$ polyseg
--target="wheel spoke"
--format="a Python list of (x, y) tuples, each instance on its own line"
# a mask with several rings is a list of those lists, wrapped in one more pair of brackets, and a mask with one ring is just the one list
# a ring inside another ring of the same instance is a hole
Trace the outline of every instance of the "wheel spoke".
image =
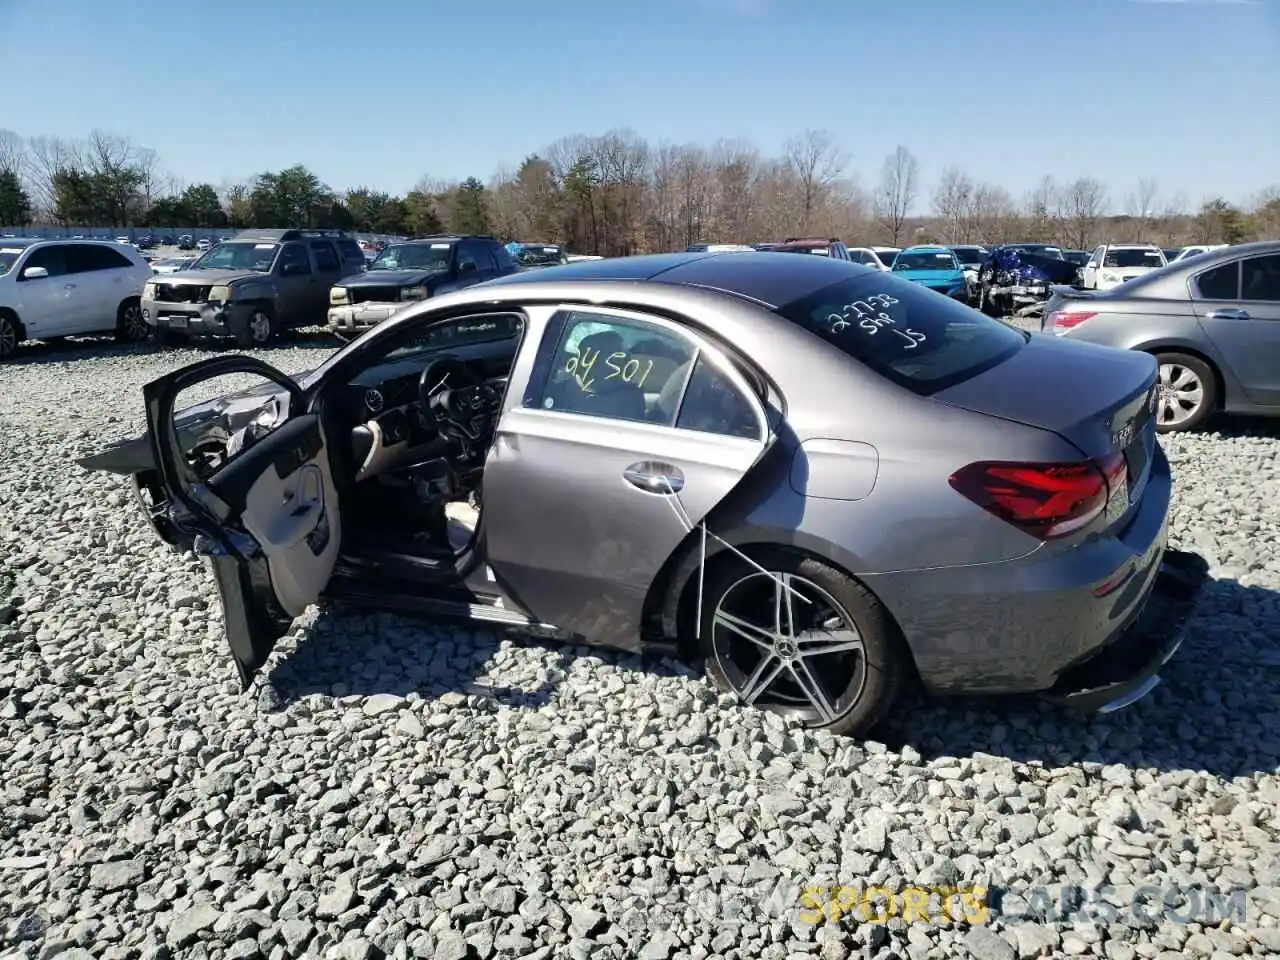
[(795, 637), (797, 630), (794, 609), (794, 589), (791, 585), (791, 576), (787, 574), (773, 574), (775, 582), (774, 596), (775, 602), (775, 632), (780, 637)]
[(1175, 370), (1179, 370), (1182, 368), (1171, 365), (1162, 365), (1159, 370), (1159, 377), (1161, 384), (1167, 387), (1172, 385), (1174, 373)]
[(823, 723), (828, 723), (835, 719), (835, 710), (829, 701), (825, 692), (803, 659), (799, 659), (789, 665), (789, 672), (797, 683), (812, 706), (817, 712)]
[(855, 630), (841, 630), (828, 633), (798, 638), (799, 653), (802, 658), (810, 658), (838, 653), (853, 652), (863, 652), (864, 646), (861, 636)]
[(765, 629), (736, 616), (718, 610), (713, 617), (713, 625), (722, 627), (770, 653), (773, 651), (773, 635)]
[(1178, 372), (1176, 377), (1172, 379), (1172, 386), (1179, 391), (1199, 387), (1199, 382), (1195, 375), (1187, 368), (1176, 368)]
[(769, 653), (761, 657), (760, 661), (742, 686), (740, 695), (747, 704), (753, 705), (759, 697), (773, 682), (784, 667), (783, 662), (773, 654)]

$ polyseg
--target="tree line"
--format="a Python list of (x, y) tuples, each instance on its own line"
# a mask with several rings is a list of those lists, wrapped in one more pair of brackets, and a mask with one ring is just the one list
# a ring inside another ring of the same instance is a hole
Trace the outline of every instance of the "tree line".
[(401, 197), (364, 186), (334, 190), (303, 164), (259, 174), (243, 182), (186, 184), (162, 169), (156, 152), (117, 134), (95, 130), (82, 140), (21, 136), (0, 129), (0, 226), (38, 225), (165, 228), (317, 227), (396, 235), (420, 235), (440, 232), (491, 233), (507, 239), (565, 243), (572, 251), (610, 256), (677, 249), (699, 241), (758, 242), (796, 236), (840, 237), (851, 244), (1050, 242), (1081, 250), (1106, 241), (1151, 241), (1167, 246), (1280, 237), (1280, 184), (1241, 204), (1216, 195), (1193, 207), (1184, 195), (1163, 196), (1155, 179), (1144, 179), (1118, 194), (1090, 175), (1060, 183), (1047, 176), (1023, 196), (954, 167), (943, 168), (926, 191), (918, 159), (902, 145), (885, 157), (872, 183), (863, 185), (831, 130), (809, 130), (787, 141), (780, 155), (767, 156), (746, 140), (722, 140), (712, 144), (651, 144), (629, 130), (566, 137), (485, 181), (473, 176), (456, 183), (427, 177)]

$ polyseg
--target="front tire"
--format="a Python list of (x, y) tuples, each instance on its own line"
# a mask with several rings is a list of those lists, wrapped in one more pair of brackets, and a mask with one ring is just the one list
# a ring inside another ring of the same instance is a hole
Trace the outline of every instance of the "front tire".
[(1218, 399), (1217, 380), (1212, 368), (1199, 357), (1173, 352), (1155, 354), (1159, 365), (1158, 384), (1159, 395), (1156, 408), (1157, 432), (1164, 433), (1191, 431), (1202, 425), (1216, 409)]
[(135, 343), (147, 340), (150, 336), (150, 328), (143, 318), (139, 298), (131, 298), (122, 302), (118, 308), (115, 335), (117, 341), (125, 343)]
[(817, 559), (783, 550), (772, 550), (755, 558), (768, 574), (735, 557), (718, 563), (708, 575), (701, 618), (701, 645), (709, 678), (721, 689), (756, 707), (799, 717), (808, 728), (861, 736), (874, 727), (888, 712), (901, 691), (906, 672), (905, 653), (897, 631), (885, 608), (868, 590), (845, 573)]
[(272, 340), (276, 333), (276, 324), (271, 310), (263, 305), (253, 309), (244, 327), (236, 331), (235, 336), (237, 347), (244, 349), (264, 346)]

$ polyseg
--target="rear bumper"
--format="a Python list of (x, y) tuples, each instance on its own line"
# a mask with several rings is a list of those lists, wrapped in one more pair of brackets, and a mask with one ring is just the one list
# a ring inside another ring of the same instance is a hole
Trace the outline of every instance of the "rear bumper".
[(1160, 682), (1159, 670), (1174, 656), (1185, 637), (1187, 626), (1208, 582), (1208, 564), (1200, 555), (1170, 549), (1166, 550), (1147, 601), (1136, 617), (1117, 639), (1083, 662), (1067, 669), (1044, 695), (1046, 699), (1080, 711), (1108, 713), (1127, 707), (1149, 694)]

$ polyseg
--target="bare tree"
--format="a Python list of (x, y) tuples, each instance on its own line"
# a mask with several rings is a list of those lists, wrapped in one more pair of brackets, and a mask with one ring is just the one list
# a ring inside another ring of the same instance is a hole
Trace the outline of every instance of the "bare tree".
[(900, 145), (885, 159), (878, 197), (878, 211), (883, 224), (890, 235), (892, 243), (897, 246), (904, 229), (906, 219), (916, 198), (919, 167), (917, 160), (905, 146)]
[(1013, 200), (1003, 188), (985, 183), (979, 183), (974, 186), (964, 217), (964, 236), (968, 241), (986, 244), (993, 243), (1007, 231), (1008, 225), (1017, 217)]
[(965, 229), (966, 223), (966, 215), (970, 206), (975, 185), (966, 174), (954, 167), (948, 167), (943, 172), (933, 194), (933, 206), (936, 213), (945, 223), (945, 230), (951, 243), (959, 243), (968, 239)]
[(1074, 249), (1087, 249), (1098, 236), (1098, 227), (1106, 205), (1106, 188), (1099, 180), (1082, 176), (1064, 188), (1059, 194), (1058, 217), (1063, 241)]
[(1052, 177), (1044, 175), (1027, 195), (1024, 202), (1024, 206), (1026, 221), (1025, 234), (1027, 240), (1039, 242), (1053, 240), (1058, 228), (1054, 212), (1060, 192)]
[(0, 172), (24, 173), (26, 166), (27, 153), (25, 141), (14, 132), (0, 128)]
[(829, 131), (809, 129), (801, 136), (788, 140), (784, 147), (784, 161), (795, 178), (799, 189), (801, 201), (800, 232), (806, 234), (812, 231), (816, 215), (827, 198), (830, 187), (840, 177), (848, 162), (848, 156), (837, 148), (834, 134)]
[(61, 138), (40, 136), (29, 139), (27, 159), (28, 173), (33, 191), (33, 198), (43, 214), (47, 217), (51, 216), (56, 205), (55, 178), (58, 174), (71, 170), (80, 170), (83, 165), (79, 144)]
[(750, 144), (741, 140), (722, 140), (713, 145), (710, 158), (714, 174), (716, 191), (714, 216), (721, 239), (731, 242), (742, 242), (748, 233), (753, 212), (753, 195), (759, 163), (758, 151)]
[(1142, 178), (1138, 182), (1134, 191), (1129, 195), (1127, 205), (1130, 215), (1134, 218), (1136, 235), (1134, 239), (1138, 242), (1143, 242), (1151, 225), (1157, 214), (1155, 208), (1158, 192), (1158, 184), (1154, 179)]

